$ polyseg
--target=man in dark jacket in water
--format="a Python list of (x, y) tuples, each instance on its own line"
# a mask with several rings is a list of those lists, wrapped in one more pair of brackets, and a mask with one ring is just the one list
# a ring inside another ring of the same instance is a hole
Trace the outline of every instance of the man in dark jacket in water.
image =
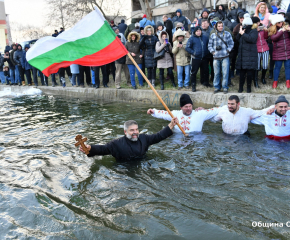
[[(149, 135), (143, 134), (139, 135), (139, 131), (137, 122), (130, 120), (124, 123), (124, 130), (125, 136), (114, 140), (104, 145), (86, 145), (90, 152), (87, 156), (92, 157), (96, 155), (111, 155), (116, 158), (117, 161), (122, 162), (127, 161), (131, 161), (142, 158), (148, 150), (149, 146), (158, 143), (163, 140), (169, 137), (173, 134), (172, 130), (178, 122), (178, 120), (175, 116), (171, 121), (169, 125), (156, 134)], [(81, 146), (80, 148), (81, 151), (84, 152)]]

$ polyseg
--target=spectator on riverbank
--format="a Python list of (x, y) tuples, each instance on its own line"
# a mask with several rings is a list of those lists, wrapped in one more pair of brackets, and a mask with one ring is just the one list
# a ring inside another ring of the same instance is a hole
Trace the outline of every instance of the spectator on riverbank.
[(188, 22), (186, 18), (186, 17), (183, 16), (182, 13), (181, 9), (177, 9), (176, 12), (176, 16), (172, 18), (173, 26), (177, 26), (178, 21), (179, 22), (182, 23), (185, 29), (185, 31), (188, 31)]
[(30, 49), (30, 45), (28, 44), (26, 44), (25, 47), (21, 60), (21, 64), (23, 68), (26, 78), (28, 85), (29, 86), (31, 86), (32, 82), (31, 73), (32, 67), (28, 62), (26, 58), (26, 54), (29, 49)]
[(4, 62), (7, 62), (9, 67), (9, 71), (10, 83), (12, 85), (16, 85), (15, 82), (15, 67), (10, 58), (9, 51), (10, 50), (5, 50), (4, 57)]

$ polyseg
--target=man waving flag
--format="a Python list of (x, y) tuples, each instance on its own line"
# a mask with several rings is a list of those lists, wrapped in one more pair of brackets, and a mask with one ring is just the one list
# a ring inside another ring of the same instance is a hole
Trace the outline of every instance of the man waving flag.
[(122, 43), (111, 28), (109, 24), (105, 19), (99, 10), (96, 7), (95, 10), (90, 13), (69, 30), (64, 32), (56, 37), (46, 37), (39, 39), (27, 53), (27, 59), (30, 64), (41, 71), (47, 76), (58, 71), (58, 69), (70, 66), (72, 64), (78, 64), (84, 66), (101, 66), (110, 63), (126, 55), (128, 52)]

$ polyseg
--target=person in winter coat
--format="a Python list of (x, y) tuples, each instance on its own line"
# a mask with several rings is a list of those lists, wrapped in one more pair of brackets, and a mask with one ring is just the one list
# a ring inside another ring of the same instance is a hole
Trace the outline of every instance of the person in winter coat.
[(255, 16), (259, 18), (262, 24), (266, 27), (270, 26), (269, 25), (269, 18), (271, 14), (270, 14), (267, 6), (264, 2), (260, 2), (262, 3), (257, 4), (255, 12)]
[(5, 48), (4, 52), (8, 51), (8, 52), (13, 49), (9, 46), (9, 44), (7, 44), (7, 46)]
[(163, 31), (166, 31), (167, 33), (166, 28), (162, 23), (163, 22), (158, 21), (156, 25), (156, 31), (155, 35), (158, 39), (160, 33)]
[(180, 29), (185, 32), (186, 38), (190, 38), (190, 35), (188, 31), (185, 31), (185, 29), (182, 23), (178, 22), (176, 25), (176, 29), (175, 27), (174, 32), (172, 40), (173, 42), (177, 40), (175, 36), (175, 32), (179, 29)]
[(153, 20), (151, 21), (147, 19), (147, 15), (145, 14), (144, 14), (141, 21), (139, 22), (140, 26), (141, 27), (145, 28), (147, 26), (153, 26), (154, 28), (155, 24)]
[(226, 20), (227, 18), (227, 14), (224, 6), (222, 5), (218, 5), (217, 8), (217, 10), (215, 14), (215, 17), (217, 17), (222, 21)]
[(237, 2), (234, 0), (230, 0), (228, 3), (228, 8), (229, 10), (228, 15), (228, 19), (232, 22), (236, 21), (237, 20), (239, 7)]
[(101, 68), (102, 74), (102, 79), (104, 88), (108, 88), (107, 84), (108, 82), (108, 77), (106, 67), (106, 65), (101, 65), (103, 66), (94, 67), (92, 68), (91, 73), (92, 77), (92, 81), (93, 87), (97, 89), (100, 88), (100, 75), (99, 77), (100, 70)]
[(156, 69), (157, 63), (154, 57), (156, 43), (158, 40), (156, 36), (154, 36), (154, 28), (151, 26), (146, 26), (144, 30), (145, 34), (143, 37), (140, 42), (140, 49), (142, 49), (142, 54), (144, 58), (145, 66), (147, 69), (148, 78), (149, 82), (153, 85), (155, 85), (156, 75)]
[(132, 18), (131, 23), (127, 28), (124, 35), (125, 35), (125, 38), (127, 38), (129, 33), (133, 30), (135, 29), (135, 24), (137, 23), (137, 19), (136, 18)]
[(120, 24), (118, 26), (120, 33), (122, 33), (124, 35), (127, 28), (127, 24), (125, 24), (125, 20), (123, 19), (122, 19)]
[(268, 35), (268, 31), (266, 27), (261, 23), (259, 18), (257, 17), (252, 17), (253, 25), (252, 29), (257, 29), (258, 33), (257, 45), (258, 55), (258, 70), (255, 71), (254, 85), (258, 88), (258, 73), (262, 68), (262, 73), (261, 82), (266, 85), (266, 81), (265, 79), (268, 66), (269, 58), (269, 47), (267, 43)]
[(177, 23), (180, 22), (182, 23), (185, 29), (185, 31), (188, 31), (188, 22), (186, 18), (182, 15), (182, 13), (181, 9), (177, 9), (176, 12), (176, 16), (172, 18), (173, 26), (176, 26)]
[(251, 93), (251, 85), (255, 72), (258, 68), (258, 60), (257, 62), (258, 56), (257, 45), (258, 33), (257, 29), (253, 29), (253, 24), (252, 20), (249, 16), (245, 17), (243, 22), (243, 26), (240, 27), (240, 31), (236, 38), (239, 43), (239, 49), (237, 61), (236, 66), (240, 71), (239, 93), (243, 92), (243, 88), (245, 80), (247, 76), (247, 93)]
[(271, 5), (268, 0), (259, 0), (256, 6), (261, 3), (265, 3), (266, 4), (269, 11), (269, 13), (273, 13), (273, 9)]
[(5, 78), (3, 70), (4, 64), (4, 59), (1, 53), (0, 54), (0, 79), (2, 84), (6, 83), (5, 82)]
[(278, 10), (278, 7), (277, 9), (275, 1), (272, 1), (270, 4), (272, 8), (273, 11), (271, 12), (274, 14), (276, 14)]
[[(126, 48), (133, 58), (138, 65), (141, 70), (142, 68), (143, 56), (141, 53), (141, 51), (139, 43), (141, 37), (139, 36), (141, 35), (136, 32), (131, 32), (128, 36), (128, 41), (127, 41), (125, 46)], [(135, 81), (135, 72), (137, 72), (138, 79), (140, 87), (143, 87), (143, 78), (140, 72), (139, 71), (128, 56), (126, 56), (126, 63), (128, 67), (130, 75), (131, 80), (131, 84), (133, 88), (133, 89), (137, 89)]]
[(29, 49), (30, 49), (30, 45), (28, 44), (26, 44), (25, 47), (25, 51), (23, 53), (21, 60), (21, 64), (25, 73), (26, 78), (28, 83), (28, 86), (31, 86), (32, 79), (31, 77), (31, 73), (32, 67), (28, 62), (26, 58), (26, 54)]
[(161, 86), (161, 90), (164, 90), (164, 69), (167, 69), (168, 74), (170, 77), (172, 84), (173, 87), (176, 87), (174, 80), (174, 77), (172, 69), (173, 69), (173, 60), (171, 56), (172, 52), (172, 47), (170, 43), (169, 42), (169, 36), (166, 31), (162, 31), (158, 36), (159, 40), (156, 44), (156, 45), (155, 49), (157, 53), (162, 52), (160, 51), (165, 50), (164, 58), (163, 56), (161, 59), (157, 60), (157, 67), (159, 70), (159, 75)]
[(14, 54), (17, 50), (17, 45), (13, 43), (12, 46), (11, 44), (12, 50), (10, 52), (10, 60), (15, 67), (15, 82), (17, 85), (18, 83), (20, 87), (21, 86), (21, 82), (20, 75), (17, 65), (17, 64), (14, 59)]
[(24, 75), (24, 71), (21, 64), (21, 60), (24, 52), (22, 49), (22, 46), (19, 44), (17, 47), (17, 51), (14, 52), (14, 56), (13, 58), (16, 64), (16, 68), (18, 69), (19, 73), (19, 85), (21, 85), (21, 81), (22, 81), (22, 85), (25, 86)]
[(15, 67), (13, 63), (12, 63), (10, 58), (9, 51), (5, 50), (4, 57), (4, 62), (7, 62), (9, 67), (9, 72), (10, 82), (11, 80), (10, 84), (12, 85), (16, 85), (15, 80)]
[(274, 76), (273, 89), (277, 88), (280, 71), (283, 63), (284, 63), (286, 82), (286, 86), (289, 90), (290, 86), (290, 32), (289, 34), (290, 29), (289, 25), (285, 25), (284, 22), (284, 18), (282, 15), (278, 14), (276, 15), (271, 15), (270, 20), (272, 25), (269, 29), (269, 36), (270, 36), (273, 43), (273, 60), (275, 61)]
[(168, 15), (164, 15), (162, 19), (163, 19), (164, 25), (166, 29), (167, 34), (168, 32), (169, 37), (169, 41), (172, 45), (173, 41), (172, 43), (172, 35), (173, 25), (172, 21), (168, 19)]
[[(185, 32), (180, 29), (178, 30), (177, 30), (175, 34), (176, 34), (177, 41), (174, 42), (172, 52), (176, 57), (177, 72), (178, 78), (178, 90), (181, 90), (183, 86), (184, 85), (186, 89), (189, 89), (190, 73), (190, 55), (186, 50), (187, 43), (189, 39), (185, 37)], [(185, 72), (185, 76), (184, 83), (183, 82), (183, 72)]]
[[(129, 69), (128, 68), (126, 64), (126, 55), (115, 61), (116, 70), (116, 74), (115, 85), (116, 89), (120, 89), (121, 88), (120, 83), (121, 85), (121, 75), (123, 69), (125, 75), (126, 83), (129, 83), (130, 81)], [(119, 34), (118, 37), (120, 38)], [(124, 45), (126, 44), (124, 43), (123, 43)]]
[(205, 7), (201, 13), (201, 18), (198, 19), (198, 26), (201, 26), (202, 20), (205, 19), (209, 19), (209, 17), (210, 11), (207, 9)]
[(79, 71), (79, 65), (77, 64), (72, 64), (71, 66), (70, 64), (71, 75), (72, 73), (71, 83), (73, 87), (77, 87), (76, 82), (76, 78), (77, 80), (78, 86), (80, 86)]
[(139, 23), (135, 23), (135, 29), (132, 30), (132, 32), (136, 32), (140, 34), (140, 24)]
[(200, 78), (201, 82), (203, 85), (208, 86), (209, 84), (209, 60), (207, 56), (209, 52), (208, 47), (209, 39), (207, 36), (202, 34), (202, 30), (200, 26), (198, 26), (194, 28), (193, 35), (189, 38), (185, 49), (191, 56), (191, 77), (192, 91), (195, 92), (196, 90), (196, 76), (199, 69), (200, 69)]
[[(213, 56), (214, 60), (214, 74), (215, 72), (214, 81), (214, 85), (215, 89), (214, 93), (216, 93), (220, 91), (222, 86), (224, 93), (228, 93), (228, 79), (230, 63), (229, 62), (229, 55), (231, 51), (234, 46), (234, 43), (232, 37), (230, 33), (224, 30), (223, 22), (219, 21), (215, 26), (216, 33), (210, 35), (209, 43), (208, 45), (208, 49)], [(221, 85), (221, 80), (220, 76), (223, 76), (223, 80)]]

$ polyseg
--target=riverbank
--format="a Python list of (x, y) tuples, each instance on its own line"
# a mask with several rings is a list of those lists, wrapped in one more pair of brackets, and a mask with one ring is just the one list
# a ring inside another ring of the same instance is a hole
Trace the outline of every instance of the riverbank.
[[(107, 101), (132, 102), (144, 103), (156, 108), (162, 108), (161, 103), (151, 89), (146, 88), (135, 90), (131, 89), (127, 89), (101, 88), (97, 89), (93, 88), (59, 87), (54, 87), (40, 86), (37, 88), (42, 91), (44, 95), (49, 95), (62, 96), (71, 98), (90, 99), (99, 99)], [(194, 106), (204, 105), (219, 106), (225, 103), (230, 95), (238, 95), (241, 100), (241, 106), (257, 109), (261, 109), (274, 104), (279, 95), (254, 93), (239, 93), (229, 92), (228, 94), (220, 93), (214, 94), (211, 92), (203, 92), (199, 91), (194, 93), (190, 91), (166, 90), (157, 90), (164, 102), (170, 107), (179, 107), (179, 98), (185, 92), (190, 95), (194, 103)], [(25, 93), (28, 89), (34, 87), (22, 86), (12, 86), (0, 85), (0, 91), (9, 91), (19, 93)], [(286, 98), (290, 100), (290, 94), (285, 94)]]

